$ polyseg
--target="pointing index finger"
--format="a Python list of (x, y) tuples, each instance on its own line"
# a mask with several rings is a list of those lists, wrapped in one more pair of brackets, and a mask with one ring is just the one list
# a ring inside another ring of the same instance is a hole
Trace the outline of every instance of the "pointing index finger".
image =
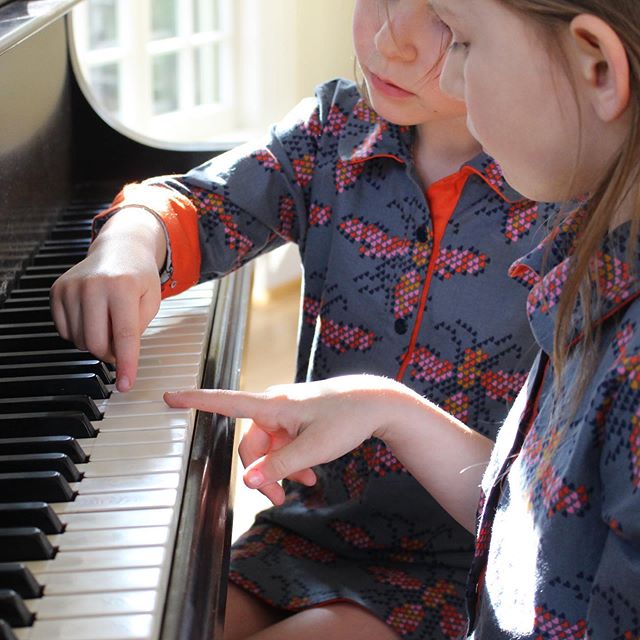
[(265, 399), (259, 394), (229, 390), (216, 389), (214, 390), (197, 390), (170, 392), (164, 393), (164, 400), (170, 407), (187, 407), (209, 412), (222, 414), (234, 418), (254, 418), (264, 407)]

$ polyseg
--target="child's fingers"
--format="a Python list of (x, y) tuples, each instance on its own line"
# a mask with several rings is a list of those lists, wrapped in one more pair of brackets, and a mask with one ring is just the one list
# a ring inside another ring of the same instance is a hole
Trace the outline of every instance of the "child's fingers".
[[(285, 493), (283, 488), (277, 483), (271, 483), (259, 488), (258, 490), (270, 500), (274, 505), (278, 506), (284, 503), (285, 499)], [(245, 484), (251, 488), (253, 488), (247, 482), (245, 476)]]
[[(243, 466), (246, 468), (250, 467), (255, 461), (261, 458), (271, 450), (273, 441), (272, 437), (253, 422), (245, 433), (239, 445), (239, 453)], [(316, 474), (310, 469), (305, 469), (289, 475), (287, 479), (309, 486), (312, 486), (316, 481)]]
[(294, 439), (287, 445), (266, 455), (257, 461), (247, 469), (244, 476), (246, 485), (252, 488), (261, 489), (267, 485), (277, 482), (285, 478), (302, 477), (308, 481), (303, 484), (314, 484), (315, 478), (311, 467), (319, 463), (319, 454), (307, 441), (304, 431), (300, 436)]
[(116, 361), (116, 386), (119, 391), (124, 392), (130, 390), (136, 378), (140, 347), (139, 299), (132, 300), (124, 296), (115, 298), (111, 302), (110, 314), (112, 338), (112, 348)]
[(217, 389), (215, 390), (195, 390), (168, 392), (164, 393), (164, 400), (169, 406), (194, 408), (203, 411), (220, 414), (235, 418), (253, 418), (266, 407), (266, 401), (263, 396), (254, 393)]
[(65, 339), (69, 340), (71, 336), (69, 323), (66, 315), (65, 308), (60, 296), (58, 288), (54, 285), (51, 289), (50, 294), (50, 305), (52, 318), (59, 334)]
[(109, 360), (114, 356), (111, 352), (109, 325), (109, 316), (106, 299), (101, 296), (99, 298), (93, 299), (88, 299), (83, 305), (82, 316), (80, 320), (82, 323), (86, 347), (91, 353), (103, 360)]
[(256, 460), (264, 456), (270, 449), (272, 440), (269, 434), (259, 428), (253, 421), (250, 426), (244, 434), (240, 442), (238, 450), (242, 463), (245, 468), (249, 466)]

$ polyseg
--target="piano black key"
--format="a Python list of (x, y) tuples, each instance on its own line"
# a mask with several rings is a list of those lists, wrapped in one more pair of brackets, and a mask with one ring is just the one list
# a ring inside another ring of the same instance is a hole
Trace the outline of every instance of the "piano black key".
[(38, 437), (42, 436), (65, 435), (77, 438), (96, 438), (97, 431), (84, 413), (71, 411), (41, 412), (10, 414), (0, 414), (0, 438)]
[(44, 333), (28, 334), (0, 335), (0, 352), (29, 351), (38, 350), (61, 349), (67, 349), (75, 347), (72, 343), (64, 339), (56, 332), (42, 332)]
[(0, 309), (0, 323), (7, 324), (33, 322), (51, 322), (52, 320), (50, 309), (39, 307), (31, 307), (25, 306), (21, 308), (6, 308)]
[(59, 276), (51, 275), (33, 275), (25, 273), (20, 277), (19, 283), (22, 290), (35, 290), (45, 288), (50, 288), (57, 278)]
[(30, 453), (23, 454), (5, 455), (0, 455), (0, 468), (3, 472), (10, 473), (41, 471), (57, 471), (69, 482), (79, 482), (82, 478), (83, 474), (80, 473), (71, 459), (65, 454), (57, 452), (51, 453)]
[(24, 564), (17, 562), (8, 562), (6, 563), (0, 563), (0, 589), (9, 589), (13, 590), (25, 599), (38, 598), (42, 596), (43, 588), (38, 582), (28, 568)]
[(85, 238), (65, 238), (51, 239), (47, 240), (43, 243), (42, 247), (49, 249), (58, 249), (62, 248), (69, 249), (74, 251), (85, 250), (85, 254), (90, 244), (90, 237)]
[(11, 293), (11, 298), (15, 299), (19, 299), (44, 298), (48, 297), (49, 287), (36, 288), (32, 288), (28, 289), (20, 287), (12, 290)]
[(39, 529), (35, 527), (21, 527), (19, 528), (12, 528), (0, 529), (0, 562), (5, 562), (47, 560), (52, 559), (56, 554), (56, 550), (50, 542), (46, 535)]
[(6, 503), (11, 502), (23, 502), (42, 501), (51, 503), (58, 502), (69, 502), (73, 500), (76, 494), (59, 472), (46, 471), (44, 472), (14, 473), (0, 473), (0, 502)]
[(0, 640), (18, 640), (6, 620), (0, 619)]
[(76, 252), (60, 251), (43, 251), (33, 258), (32, 265), (67, 265), (71, 266), (81, 260), (86, 256), (86, 252), (81, 250)]
[(74, 361), (63, 361), (44, 363), (0, 364), (0, 378), (13, 374), (13, 376), (39, 376), (62, 375), (85, 373), (94, 373), (106, 384), (114, 383), (114, 377), (104, 364), (99, 360), (90, 357), (86, 358), (79, 358)]
[(55, 332), (56, 328), (53, 322), (50, 318), (48, 321), (40, 322), (35, 322), (13, 323), (9, 324), (0, 322), (0, 335), (15, 335), (18, 331), (22, 334)]
[(74, 264), (56, 265), (48, 265), (33, 265), (26, 268), (25, 273), (29, 275), (43, 275), (47, 274), (52, 275), (61, 275), (69, 268)]
[(33, 376), (10, 378), (0, 378), (0, 398), (19, 397), (27, 397), (45, 395), (88, 395), (95, 399), (103, 399), (109, 397), (109, 392), (104, 384), (96, 374), (70, 374), (66, 376)]
[(17, 438), (0, 438), (0, 456), (11, 455), (17, 455), (33, 453), (63, 453), (68, 456), (75, 464), (87, 463), (88, 457), (76, 439), (70, 436), (64, 435), (62, 436), (23, 437)]
[(83, 413), (89, 420), (100, 420), (104, 417), (91, 397), (84, 395), (67, 395), (63, 396), (41, 396), (31, 397), (27, 399), (23, 398), (0, 398), (0, 414), (68, 411)]
[(59, 534), (63, 532), (65, 527), (50, 505), (45, 502), (39, 501), (32, 501), (28, 502), (18, 502), (0, 503), (0, 527), (8, 528), (13, 527), (36, 527), (48, 534)]
[(23, 296), (14, 298), (9, 298), (4, 301), (3, 306), (5, 308), (13, 308), (26, 306), (49, 309), (50, 305), (49, 295), (34, 295), (27, 297)]
[(53, 240), (86, 240), (91, 238), (91, 226), (86, 224), (80, 224), (76, 224), (65, 226), (60, 225), (59, 227), (53, 229), (50, 238)]
[(20, 596), (14, 590), (0, 590), (0, 618), (6, 621), (12, 627), (26, 627), (31, 626), (35, 617), (28, 609)]

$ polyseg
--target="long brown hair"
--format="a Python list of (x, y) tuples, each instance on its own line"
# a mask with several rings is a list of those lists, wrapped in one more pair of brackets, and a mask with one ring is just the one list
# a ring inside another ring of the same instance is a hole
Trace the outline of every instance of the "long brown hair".
[[(590, 14), (601, 18), (615, 31), (625, 47), (631, 71), (631, 128), (623, 146), (599, 184), (595, 185), (579, 230), (579, 237), (572, 254), (569, 273), (558, 304), (553, 354), (554, 370), (557, 392), (563, 385), (571, 388), (573, 398), (567, 401), (575, 408), (592, 375), (597, 362), (598, 329), (593, 327), (588, 320), (601, 299), (597, 286), (601, 275), (593, 257), (607, 234), (614, 214), (628, 196), (628, 190), (640, 172), (640, 0), (498, 0), (503, 4), (535, 21), (546, 31), (551, 34), (580, 14)], [(584, 319), (583, 338), (578, 346), (581, 362), (578, 378), (563, 384), (562, 375), (566, 367), (573, 327), (573, 312), (579, 302)], [(635, 255), (640, 224), (640, 203), (636, 203), (632, 218), (628, 256)]]

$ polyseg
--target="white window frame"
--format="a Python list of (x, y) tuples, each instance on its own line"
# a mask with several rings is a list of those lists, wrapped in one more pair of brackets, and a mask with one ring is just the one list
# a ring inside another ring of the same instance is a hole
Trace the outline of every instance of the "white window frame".
[[(74, 7), (73, 20), (76, 58), (86, 79), (93, 68), (114, 63), (120, 64), (119, 82), (120, 110), (106, 120), (120, 119), (131, 130), (160, 141), (177, 141), (193, 139), (193, 130), (199, 131), (199, 138), (213, 138), (234, 128), (235, 85), (233, 39), (234, 13), (233, 0), (220, 0), (220, 30), (198, 33), (193, 32), (193, 0), (176, 0), (178, 20), (176, 36), (159, 40), (152, 40), (151, 0), (117, 0), (118, 30), (118, 46), (95, 49), (89, 49), (89, 24), (87, 2)], [(152, 93), (152, 63), (154, 56), (175, 52), (178, 56), (178, 107), (176, 111), (154, 115)], [(196, 48), (208, 44), (216, 44), (220, 47), (219, 70), (221, 103), (195, 105), (195, 68), (194, 59)]]

